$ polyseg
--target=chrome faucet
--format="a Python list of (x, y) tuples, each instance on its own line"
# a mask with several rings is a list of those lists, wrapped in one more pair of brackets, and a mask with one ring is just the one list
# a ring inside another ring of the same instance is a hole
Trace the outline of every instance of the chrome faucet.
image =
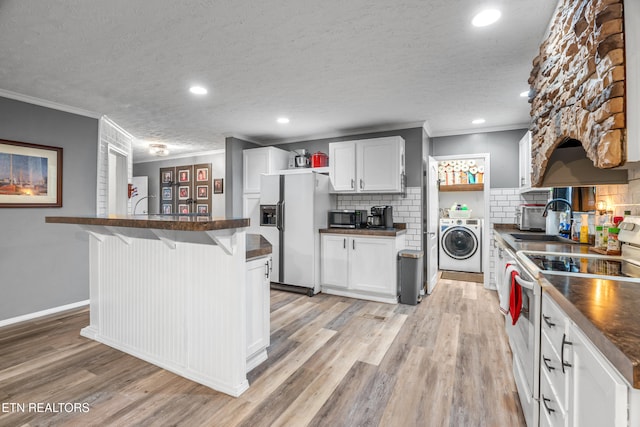
[[(154, 195), (149, 195), (141, 198), (137, 201), (133, 209), (133, 215), (136, 215), (136, 210), (140, 202), (145, 199), (151, 199), (157, 197)], [(143, 214), (147, 213), (149, 212), (143, 212)]]
[(556, 202), (560, 202), (564, 203), (568, 206), (569, 210), (569, 221), (571, 221), (573, 215), (573, 211), (571, 203), (568, 200), (560, 198), (555, 198), (557, 199), (551, 199), (546, 205), (542, 214), (543, 217), (547, 217), (549, 208), (552, 204)]

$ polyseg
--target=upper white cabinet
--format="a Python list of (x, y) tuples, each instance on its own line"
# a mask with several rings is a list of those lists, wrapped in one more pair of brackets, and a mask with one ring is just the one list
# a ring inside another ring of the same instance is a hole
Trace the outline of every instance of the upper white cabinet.
[(626, 87), (627, 147), (627, 161), (633, 162), (640, 161), (640, 113), (640, 2), (636, 1), (624, 1), (624, 14), (626, 77), (625, 81)]
[(273, 173), (288, 168), (289, 152), (273, 147), (260, 147), (262, 148), (248, 149), (243, 151), (243, 193), (260, 193), (260, 174)]
[(329, 144), (330, 160), (330, 175), (332, 186), (332, 192), (341, 193), (397, 193), (403, 191), (405, 166), (405, 144), (404, 139), (398, 136), (390, 137), (340, 142)]

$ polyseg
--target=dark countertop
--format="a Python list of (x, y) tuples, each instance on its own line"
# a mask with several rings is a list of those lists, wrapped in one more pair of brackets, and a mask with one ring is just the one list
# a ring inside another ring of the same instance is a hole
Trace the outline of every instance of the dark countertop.
[(322, 234), (326, 233), (329, 234), (344, 234), (370, 236), (395, 237), (406, 233), (406, 224), (402, 223), (394, 223), (394, 228), (390, 229), (361, 228), (357, 229), (335, 228), (328, 228), (318, 230)]
[(246, 234), (246, 261), (248, 261), (268, 255), (272, 253), (272, 247), (271, 243), (261, 235), (257, 234)]
[(91, 216), (49, 216), (45, 218), (45, 223), (61, 223), (66, 224), (89, 225), (138, 228), (143, 228), (184, 231), (210, 231), (235, 228), (249, 227), (249, 219), (245, 218), (228, 218), (197, 215), (141, 215), (131, 216), (125, 215), (121, 216), (111, 215), (107, 217)]
[[(640, 309), (640, 283), (625, 281), (542, 273), (539, 277), (542, 290), (556, 302), (629, 383), (636, 389), (640, 389)], [(497, 240), (501, 241), (515, 252), (522, 250), (574, 253), (588, 253), (588, 244), (530, 242), (517, 241), (508, 234), (521, 231), (504, 227), (495, 227), (494, 232)]]

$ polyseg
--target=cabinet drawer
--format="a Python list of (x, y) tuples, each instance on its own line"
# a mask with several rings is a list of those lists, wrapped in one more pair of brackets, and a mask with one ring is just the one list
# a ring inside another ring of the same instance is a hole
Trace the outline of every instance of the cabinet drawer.
[(557, 401), (562, 410), (566, 413), (567, 407), (567, 385), (568, 371), (562, 372), (562, 367), (560, 357), (551, 343), (549, 338), (544, 331), (541, 338), (541, 347), (540, 370), (546, 374), (547, 378), (554, 393)]
[(541, 328), (542, 332), (547, 335), (554, 349), (559, 356), (561, 352), (562, 339), (565, 332), (566, 317), (563, 311), (553, 302), (549, 296), (543, 293), (542, 303)]
[(546, 369), (542, 369), (540, 377), (540, 426), (552, 426), (554, 427), (565, 426), (567, 418), (565, 413), (559, 404), (556, 396), (551, 386), (549, 378)]

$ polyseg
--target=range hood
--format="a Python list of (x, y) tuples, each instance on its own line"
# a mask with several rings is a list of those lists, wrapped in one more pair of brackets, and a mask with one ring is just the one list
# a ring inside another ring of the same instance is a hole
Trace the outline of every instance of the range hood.
[(542, 180), (541, 187), (569, 187), (603, 185), (624, 184), (628, 184), (628, 174), (626, 169), (606, 169), (596, 168), (591, 160), (587, 157), (586, 152), (581, 145), (577, 146), (560, 146), (554, 150), (548, 160)]

